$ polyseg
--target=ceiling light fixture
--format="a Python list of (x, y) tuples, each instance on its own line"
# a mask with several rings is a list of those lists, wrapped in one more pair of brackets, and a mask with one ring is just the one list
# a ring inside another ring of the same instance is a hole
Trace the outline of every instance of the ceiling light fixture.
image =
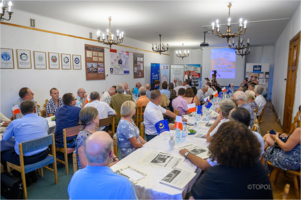
[(167, 43), (166, 47), (162, 42), (161, 44), (161, 34), (159, 35), (160, 39), (159, 47), (156, 42), (155, 46), (153, 43), (152, 45), (152, 50), (155, 52), (159, 52), (161, 56), (162, 51), (163, 52), (168, 51), (169, 47)]
[(250, 47), (248, 52), (247, 49), (249, 46), (249, 39), (247, 40), (247, 44), (245, 44), (245, 42), (239, 35), (238, 40), (238, 44), (236, 41), (236, 45), (234, 39), (233, 40), (232, 45), (230, 41), (228, 45), (229, 47), (230, 48), (236, 50), (235, 52), (237, 56), (238, 55), (239, 55), (243, 57), (243, 56), (251, 54), (250, 53)]
[[(4, 21), (4, 20), (8, 21), (10, 20), (13, 13), (11, 10), (12, 10), (12, 3), (10, 0), (8, 3), (8, 7), (4, 5), (5, 3), (6, 2), (2, 0), (2, 2), (0, 4), (0, 21)], [(6, 8), (7, 10), (7, 14), (8, 12), (9, 17), (10, 18), (6, 19), (3, 17), (5, 14)]]
[(186, 53), (186, 50), (183, 51), (184, 42), (182, 45), (182, 50), (176, 51), (176, 56), (182, 58), (182, 59), (189, 56), (189, 49)]
[[(231, 1), (227, 7), (229, 8), (229, 14), (227, 22), (227, 32), (226, 34), (222, 34), (220, 31), (220, 26), (218, 18), (216, 21), (216, 25), (213, 21), (212, 24), (212, 33), (213, 35), (224, 38), (227, 38), (227, 43), (229, 43), (229, 39), (232, 38), (238, 37), (239, 36), (245, 34), (247, 27), (247, 20), (244, 21), (244, 23), (242, 18), (240, 18), (239, 23), (238, 32), (232, 34), (230, 29), (231, 25), (230, 10), (230, 9), (232, 5), (231, 3)], [(216, 35), (215, 35), (215, 31), (216, 31)]]
[(114, 34), (111, 33), (111, 17), (109, 17), (109, 29), (106, 30), (106, 36), (103, 32), (102, 36), (102, 40), (101, 37), (101, 33), (99, 29), (96, 34), (97, 36), (98, 42), (105, 44), (110, 46), (110, 50), (112, 45), (116, 45), (122, 43), (124, 38), (124, 32), (120, 32), (118, 29), (116, 32), (116, 38), (115, 40)]

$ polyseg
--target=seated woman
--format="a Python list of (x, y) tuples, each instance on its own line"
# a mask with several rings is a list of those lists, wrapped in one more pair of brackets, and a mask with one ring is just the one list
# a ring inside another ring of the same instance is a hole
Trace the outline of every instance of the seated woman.
[(120, 112), (122, 117), (121, 118), (118, 125), (117, 129), (117, 133), (118, 145), (121, 151), (122, 157), (123, 158), (127, 156), (133, 152), (138, 148), (140, 148), (147, 142), (140, 136), (140, 132), (138, 128), (135, 124), (132, 118), (135, 115), (136, 111), (136, 106), (134, 102), (132, 101), (126, 101), (122, 104)]
[(187, 88), (185, 92), (185, 94), (184, 99), (189, 103), (187, 104), (195, 103), (196, 106), (200, 105), (199, 99), (198, 98), (195, 93), (194, 93), (192, 88)]
[[(208, 168), (200, 178), (194, 184), (191, 191), (192, 196), (188, 199), (273, 199), (270, 180), (258, 158), (260, 154), (260, 144), (254, 134), (246, 126), (234, 120), (222, 124), (219, 128), (208, 148), (210, 153), (209, 159), (218, 163), (218, 165)], [(264, 185), (269, 189), (255, 189), (259, 185)], [(194, 155), (189, 152), (185, 154), (187, 158), (191, 159)]]
[[(162, 94), (161, 96), (161, 100), (159, 104), (160, 106), (167, 110), (171, 110), (169, 109), (170, 101), (167, 95), (166, 94)], [(164, 115), (164, 119), (167, 119), (169, 123), (173, 122), (173, 118), (168, 117), (170, 116)]]
[(206, 138), (208, 142), (211, 142), (213, 135), (216, 134), (217, 131), (220, 126), (224, 123), (229, 121), (229, 114), (232, 109), (236, 107), (235, 103), (231, 100), (230, 99), (226, 99), (220, 102), (219, 103), (219, 115), (216, 119), (212, 126), (210, 128), (207, 134), (207, 136)]
[(174, 84), (173, 83), (169, 83), (170, 98), (169, 100), (170, 100), (169, 106), (168, 106), (170, 111), (173, 112), (172, 101), (174, 99), (177, 97), (176, 91), (174, 89)]
[(247, 90), (245, 93), (247, 96), (248, 102), (253, 110), (256, 110), (257, 108), (257, 103), (255, 101), (255, 92), (251, 90)]
[[(83, 127), (83, 130), (78, 133), (76, 140), (76, 145), (75, 149), (77, 153), (78, 169), (81, 169), (85, 168), (88, 163), (86, 156), (84, 152), (84, 144), (86, 140), (89, 136), (97, 131), (99, 131), (98, 127), (99, 123), (99, 118), (97, 109), (93, 107), (86, 107), (81, 110), (79, 115), (79, 119)], [(117, 163), (119, 159), (115, 156), (114, 160), (115, 161), (111, 163), (111, 166)]]
[[(282, 169), (285, 170), (299, 171), (300, 170), (301, 162), (300, 156), (301, 128), (297, 127), (290, 135), (288, 135), (284, 133), (279, 136), (279, 133), (276, 133), (276, 135), (267, 134), (263, 137), (265, 142), (266, 151), (263, 156), (264, 158), (265, 163), (265, 167), (268, 173), (271, 172), (272, 168), (267, 163), (267, 161), (271, 162), (274, 166)], [(299, 115), (299, 120), (301, 117), (301, 106), (300, 104), (298, 113)], [(275, 146), (274, 147), (275, 142), (279, 145)]]

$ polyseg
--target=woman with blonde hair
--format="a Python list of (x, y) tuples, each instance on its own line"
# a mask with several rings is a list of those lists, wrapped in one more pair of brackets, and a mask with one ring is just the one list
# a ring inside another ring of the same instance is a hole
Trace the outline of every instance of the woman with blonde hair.
[(195, 103), (196, 106), (200, 105), (200, 102), (198, 98), (194, 92), (192, 88), (187, 88), (185, 92), (185, 94), (184, 99), (189, 103), (187, 104)]
[(166, 109), (167, 108), (168, 108), (170, 101), (167, 95), (166, 94), (162, 94), (161, 97), (160, 106)]
[(251, 90), (247, 90), (245, 93), (247, 97), (248, 101), (248, 102), (253, 110), (256, 110), (257, 108), (257, 102), (256, 104), (255, 99), (256, 95), (255, 97), (255, 92)]
[(138, 128), (135, 124), (132, 118), (135, 115), (136, 111), (136, 104), (132, 101), (125, 101), (122, 105), (120, 110), (121, 118), (118, 125), (117, 130), (117, 135), (118, 145), (121, 151), (122, 158), (123, 158), (127, 156), (133, 152), (138, 148), (140, 148), (147, 142), (140, 136), (140, 132)]

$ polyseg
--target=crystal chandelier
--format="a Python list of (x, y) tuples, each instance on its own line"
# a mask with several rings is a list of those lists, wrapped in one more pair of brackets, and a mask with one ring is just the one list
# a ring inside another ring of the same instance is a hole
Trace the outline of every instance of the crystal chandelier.
[[(230, 29), (231, 25), (230, 10), (230, 9), (232, 5), (231, 3), (231, 1), (227, 7), (229, 8), (229, 14), (227, 22), (227, 32), (226, 34), (222, 34), (220, 31), (220, 26), (218, 18), (216, 21), (216, 25), (213, 21), (212, 24), (212, 34), (216, 36), (224, 38), (227, 38), (227, 43), (229, 43), (229, 39), (237, 37), (246, 33), (247, 25), (247, 20), (244, 21), (244, 23), (242, 18), (240, 18), (239, 23), (238, 32), (233, 33), (232, 34)], [(216, 35), (215, 34), (216, 31)]]
[(183, 51), (184, 42), (182, 45), (182, 50), (176, 51), (176, 56), (182, 58), (182, 59), (189, 56), (189, 49), (186, 53), (186, 50)]
[(156, 42), (155, 46), (153, 43), (152, 45), (152, 50), (155, 52), (159, 52), (161, 56), (162, 51), (163, 52), (168, 51), (169, 47), (167, 43), (166, 47), (162, 42), (161, 44), (161, 34), (159, 35), (160, 39), (159, 47)]
[[(12, 7), (12, 3), (10, 0), (8, 3), (8, 7), (4, 5), (5, 3), (3, 0), (0, 4), (0, 21), (4, 21), (4, 20), (8, 21), (10, 20), (13, 13), (11, 10), (13, 9), (11, 9)], [(9, 17), (10, 18), (6, 19), (3, 17), (5, 14), (6, 8), (7, 10), (7, 12)]]
[(112, 35), (111, 28), (111, 17), (109, 17), (109, 29), (106, 30), (106, 38), (104, 32), (102, 35), (102, 40), (101, 37), (101, 33), (99, 29), (97, 32), (97, 36), (98, 42), (105, 44), (110, 46), (110, 50), (112, 45), (116, 45), (122, 43), (124, 38), (124, 32), (120, 32), (118, 29), (116, 32), (116, 39), (113, 33)]
[(236, 50), (235, 52), (237, 56), (238, 55), (239, 55), (243, 57), (243, 56), (251, 54), (250, 53), (250, 47), (248, 52), (247, 49), (249, 46), (249, 39), (247, 39), (247, 44), (245, 44), (245, 42), (239, 35), (238, 40), (238, 44), (236, 41), (236, 45), (234, 39), (233, 40), (232, 45), (230, 41), (228, 45), (229, 47), (230, 48)]

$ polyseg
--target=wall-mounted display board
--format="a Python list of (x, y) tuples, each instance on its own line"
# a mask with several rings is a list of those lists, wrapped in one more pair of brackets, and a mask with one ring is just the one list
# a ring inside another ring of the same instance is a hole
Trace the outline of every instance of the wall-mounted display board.
[(49, 70), (50, 69), (58, 70), (60, 69), (59, 54), (60, 53), (48, 52)]
[(73, 57), (73, 69), (76, 70), (81, 70), (82, 69), (81, 64), (81, 55), (72, 55)]
[(110, 74), (117, 75), (125, 75), (130, 73), (129, 54), (129, 52), (127, 51), (118, 50), (114, 49), (110, 49), (111, 64), (110, 69)]
[(133, 63), (134, 78), (144, 78), (144, 54), (138, 53), (133, 53), (134, 65)]
[(14, 58), (13, 49), (5, 48), (1, 48), (1, 64), (0, 68), (3, 69), (14, 69)]
[(33, 52), (34, 58), (34, 69), (41, 69), (46, 70), (47, 68), (46, 56), (46, 52), (35, 51)]
[(85, 64), (86, 76), (86, 80), (105, 80), (105, 67), (104, 52), (104, 48), (102, 47), (90, 45), (85, 44)]
[(31, 63), (31, 51), (29, 50), (22, 50), (18, 49), (16, 50), (17, 58), (17, 63), (18, 69), (30, 69), (32, 68)]
[(62, 69), (63, 70), (71, 70), (71, 55), (69, 54), (63, 54), (62, 52), (61, 56), (61, 60), (62, 64), (61, 63)]

